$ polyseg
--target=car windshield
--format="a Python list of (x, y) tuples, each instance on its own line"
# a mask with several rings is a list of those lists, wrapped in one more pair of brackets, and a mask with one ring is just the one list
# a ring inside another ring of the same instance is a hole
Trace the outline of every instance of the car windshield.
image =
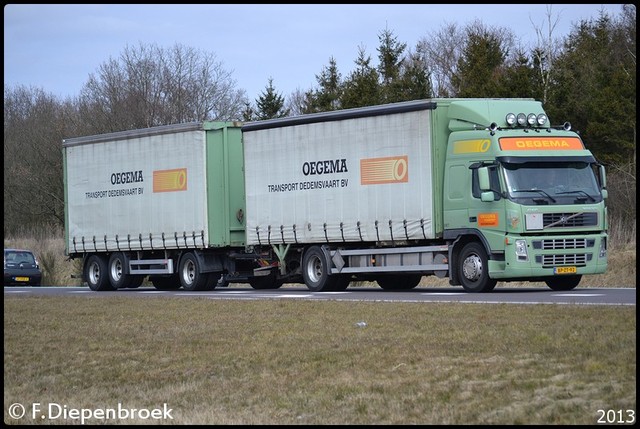
[(35, 259), (33, 254), (29, 252), (21, 251), (8, 251), (5, 255), (6, 263), (12, 263), (19, 264), (24, 263), (31, 264), (35, 264)]
[(574, 204), (586, 202), (590, 203), (599, 202), (602, 198), (594, 172), (589, 164), (585, 162), (546, 163), (542, 162), (529, 162), (525, 163), (504, 163), (503, 168), (508, 197), (513, 200), (526, 204)]

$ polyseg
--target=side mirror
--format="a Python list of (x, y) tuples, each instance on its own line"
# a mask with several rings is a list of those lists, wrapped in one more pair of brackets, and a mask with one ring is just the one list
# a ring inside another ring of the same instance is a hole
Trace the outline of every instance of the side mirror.
[(601, 187), (604, 189), (608, 188), (607, 187), (606, 178), (606, 174), (605, 169), (603, 165), (599, 165), (598, 168), (599, 168), (599, 172), (601, 183)]
[(481, 193), (481, 201), (484, 202), (490, 202), (495, 201), (495, 196), (493, 191), (487, 191)]
[(478, 169), (478, 174), (479, 186), (480, 190), (484, 192), (487, 191), (491, 191), (489, 175), (489, 171), (488, 167), (481, 167), (479, 168)]

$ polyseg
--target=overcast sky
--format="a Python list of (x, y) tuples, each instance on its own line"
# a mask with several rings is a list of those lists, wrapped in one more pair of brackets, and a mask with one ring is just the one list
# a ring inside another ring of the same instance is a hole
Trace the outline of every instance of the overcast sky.
[(454, 4), (450, 5), (430, 4), (341, 5), (337, 4), (258, 5), (248, 4), (178, 5), (164, 4), (142, 5), (110, 4), (80, 5), (10, 4), (4, 6), (4, 84), (39, 88), (63, 98), (77, 96), (90, 75), (111, 58), (117, 59), (127, 46), (152, 45), (167, 49), (177, 44), (214, 54), (236, 82), (238, 89), (244, 89), (251, 100), (255, 100), (265, 89), (271, 76), (277, 92), (286, 97), (296, 89), (306, 90), (317, 87), (316, 77), (334, 56), (343, 79), (353, 70), (360, 46), (372, 57), (372, 65), (377, 65), (378, 34), (385, 29), (391, 30), (398, 40), (412, 50), (418, 41), (452, 23), (463, 26), (477, 19), (490, 27), (507, 27), (524, 43), (536, 42), (535, 28), (548, 29), (547, 17), (549, 6), (553, 18), (558, 20), (554, 35), (560, 37), (568, 34), (572, 26), (582, 19), (596, 19), (602, 9), (612, 16), (620, 16), (621, 4), (521, 4)]

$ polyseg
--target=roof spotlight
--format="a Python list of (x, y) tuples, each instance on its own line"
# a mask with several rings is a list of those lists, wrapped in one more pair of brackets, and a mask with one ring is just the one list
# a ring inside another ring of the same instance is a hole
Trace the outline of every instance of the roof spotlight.
[(530, 126), (534, 126), (536, 123), (537, 119), (535, 114), (533, 113), (529, 113), (531, 114), (527, 115), (527, 122)]
[(517, 116), (517, 121), (518, 125), (522, 126), (526, 125), (526, 115), (523, 113), (519, 113)]
[(543, 126), (545, 125), (547, 121), (547, 117), (546, 114), (542, 113), (537, 116), (537, 122), (539, 126)]
[(514, 126), (516, 122), (516, 115), (513, 113), (508, 113), (506, 116), (506, 123), (510, 126)]

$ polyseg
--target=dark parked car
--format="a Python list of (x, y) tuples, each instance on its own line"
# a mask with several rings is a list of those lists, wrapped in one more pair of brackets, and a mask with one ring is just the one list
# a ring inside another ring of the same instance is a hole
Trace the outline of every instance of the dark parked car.
[(29, 250), (19, 249), (4, 249), (4, 286), (19, 285), (41, 286), (42, 274), (38, 263), (33, 252)]

